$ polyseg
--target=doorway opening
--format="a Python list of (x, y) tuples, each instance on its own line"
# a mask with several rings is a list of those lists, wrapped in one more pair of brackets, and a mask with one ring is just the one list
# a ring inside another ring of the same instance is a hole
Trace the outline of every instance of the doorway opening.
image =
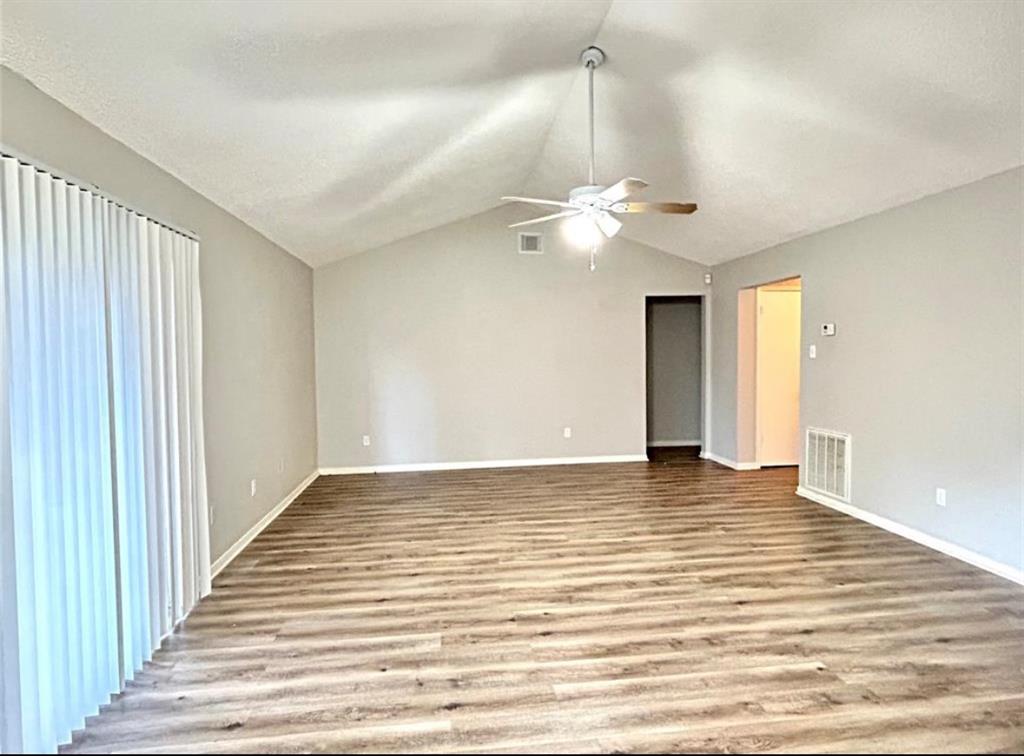
[(801, 301), (801, 277), (794, 277), (740, 290), (738, 305), (737, 444), (738, 463), (753, 463), (758, 466), (799, 466), (801, 451), (800, 423)]
[(646, 435), (649, 459), (667, 460), (683, 457), (697, 457), (702, 449), (704, 413), (704, 317), (703, 296), (647, 296), (646, 301)]

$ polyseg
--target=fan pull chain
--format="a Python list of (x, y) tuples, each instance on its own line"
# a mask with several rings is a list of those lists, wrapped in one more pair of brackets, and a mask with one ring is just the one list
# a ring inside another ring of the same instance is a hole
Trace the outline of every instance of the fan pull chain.
[(596, 270), (596, 264), (595, 260), (597, 248), (597, 244), (592, 242), (590, 250), (590, 263), (589, 268), (592, 273)]

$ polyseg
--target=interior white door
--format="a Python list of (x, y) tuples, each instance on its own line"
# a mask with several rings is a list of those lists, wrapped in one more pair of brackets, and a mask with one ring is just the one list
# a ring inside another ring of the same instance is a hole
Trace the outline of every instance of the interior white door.
[(799, 290), (775, 290), (761, 287), (757, 292), (756, 393), (757, 462), (762, 465), (798, 465), (800, 453), (799, 400), (800, 384), (800, 318), (801, 294)]

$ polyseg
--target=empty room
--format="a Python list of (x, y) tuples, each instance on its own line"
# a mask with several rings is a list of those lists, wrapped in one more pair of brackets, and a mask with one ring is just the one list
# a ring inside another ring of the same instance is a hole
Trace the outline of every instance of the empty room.
[(925, 753), (1024, 752), (1024, 1), (996, 0), (0, 0), (0, 753)]

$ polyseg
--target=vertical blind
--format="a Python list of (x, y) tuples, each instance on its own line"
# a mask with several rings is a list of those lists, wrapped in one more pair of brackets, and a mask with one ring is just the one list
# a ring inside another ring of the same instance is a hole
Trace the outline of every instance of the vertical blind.
[(1, 157), (0, 188), (0, 620), (0, 743), (4, 752), (52, 752), (134, 674), (210, 586), (208, 524), (203, 445), (198, 243), (110, 200), (13, 158)]

